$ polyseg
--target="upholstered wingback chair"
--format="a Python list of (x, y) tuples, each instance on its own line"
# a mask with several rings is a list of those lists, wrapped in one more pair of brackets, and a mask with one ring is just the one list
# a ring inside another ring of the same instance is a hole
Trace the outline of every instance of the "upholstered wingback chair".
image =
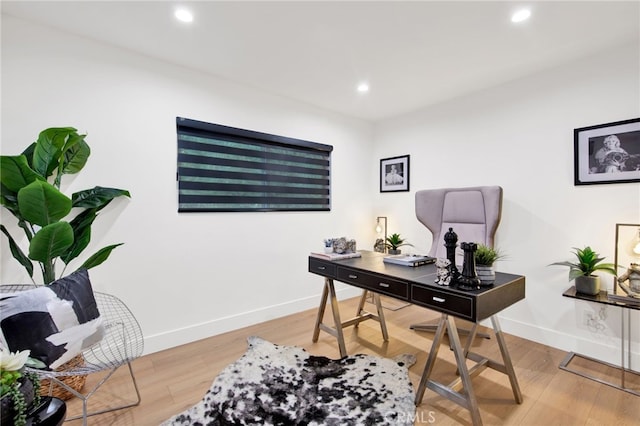
[[(431, 248), (428, 254), (433, 257), (440, 258), (447, 258), (444, 236), (451, 227), (458, 237), (458, 248), (456, 252), (456, 264), (461, 268), (463, 261), (463, 252), (459, 248), (461, 242), (473, 242), (493, 247), (495, 234), (501, 218), (503, 189), (499, 186), (480, 186), (472, 187), (434, 189), (416, 191), (415, 198), (415, 209), (418, 220), (427, 227), (433, 236)], [(420, 331), (435, 331), (437, 327), (432, 324), (413, 324), (410, 328)], [(474, 324), (471, 331), (459, 328), (458, 332), (476, 334), (476, 325)], [(487, 333), (477, 333), (478, 336), (489, 338)]]
[[(463, 242), (474, 242), (493, 247), (495, 234), (501, 218), (503, 189), (499, 186), (479, 186), (473, 187), (431, 189), (417, 191), (415, 195), (415, 209), (418, 220), (427, 227), (433, 236), (433, 241), (428, 255), (438, 258), (446, 258), (446, 248), (444, 244), (444, 236), (451, 227), (458, 236), (458, 246)], [(457, 250), (457, 264), (462, 264), (462, 250)]]

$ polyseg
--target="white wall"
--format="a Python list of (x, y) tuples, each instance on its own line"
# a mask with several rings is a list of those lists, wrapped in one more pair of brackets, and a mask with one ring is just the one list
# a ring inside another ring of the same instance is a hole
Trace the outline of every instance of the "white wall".
[[(509, 259), (499, 262), (498, 270), (526, 275), (526, 299), (503, 312), (501, 318), (505, 330), (523, 337), (566, 350), (574, 350), (614, 362), (619, 362), (620, 309), (608, 308), (603, 311), (605, 318), (594, 327), (584, 326), (583, 311), (600, 314), (600, 306), (560, 296), (569, 286), (566, 268), (546, 266), (554, 261), (571, 260), (570, 248), (589, 245), (613, 263), (615, 223), (640, 223), (640, 183), (578, 186), (573, 185), (573, 132), (575, 128), (640, 117), (640, 47), (637, 42), (523, 79), (377, 124), (375, 150), (378, 158), (411, 154), (411, 192), (375, 194), (374, 205), (376, 214), (389, 216), (389, 232), (399, 232), (416, 245), (415, 252), (426, 252), (431, 244), (431, 235), (417, 220), (412, 206), (415, 191), (429, 188), (486, 185), (501, 185), (504, 189), (503, 217), (497, 235), (497, 246), (507, 253)], [(606, 274), (602, 281), (611, 289), (614, 279)], [(636, 325), (634, 336), (636, 343), (640, 334)], [(638, 314), (634, 311), (633, 320), (638, 325)]]
[[(92, 242), (87, 253), (116, 242), (126, 243), (114, 251), (106, 263), (89, 272), (96, 289), (111, 292), (125, 300), (142, 324), (148, 353), (318, 305), (323, 280), (307, 272), (307, 253), (322, 249), (322, 238), (345, 236), (361, 241), (373, 238), (369, 174), (372, 136), (371, 123), (347, 118), (300, 103), (262, 93), (185, 69), (2, 15), (2, 154), (17, 155), (46, 127), (71, 126), (88, 133), (87, 140), (93, 153), (85, 169), (75, 178), (67, 178), (65, 194), (99, 185), (130, 189), (132, 200), (115, 202), (96, 219)], [(175, 116), (185, 117), (332, 145), (332, 212), (177, 214)], [(2, 283), (28, 282), (26, 273), (12, 258), (3, 235), (0, 244), (2, 250), (0, 279)], [(16, 222), (3, 208), (1, 222), (9, 227)]]

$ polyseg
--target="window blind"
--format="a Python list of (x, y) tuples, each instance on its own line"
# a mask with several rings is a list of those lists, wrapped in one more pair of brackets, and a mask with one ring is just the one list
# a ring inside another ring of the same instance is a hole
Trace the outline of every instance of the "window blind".
[(330, 211), (330, 164), (333, 146), (177, 117), (178, 156), (177, 163), (178, 197), (178, 212), (263, 211)]

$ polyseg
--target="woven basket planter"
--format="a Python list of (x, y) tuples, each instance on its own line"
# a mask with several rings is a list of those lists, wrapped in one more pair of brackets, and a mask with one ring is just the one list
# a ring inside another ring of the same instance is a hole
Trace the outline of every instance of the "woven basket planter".
[[(77, 391), (81, 391), (85, 384), (86, 380), (86, 375), (80, 375), (78, 376), (60, 376), (57, 378), (68, 386)], [(76, 396), (61, 386), (54, 383), (51, 396), (64, 400), (68, 400)], [(79, 354), (66, 363), (59, 367), (56, 371), (63, 371), (75, 368), (75, 367), (84, 365), (84, 359), (81, 354)], [(49, 396), (50, 379), (42, 379), (40, 383), (40, 394), (43, 396)]]

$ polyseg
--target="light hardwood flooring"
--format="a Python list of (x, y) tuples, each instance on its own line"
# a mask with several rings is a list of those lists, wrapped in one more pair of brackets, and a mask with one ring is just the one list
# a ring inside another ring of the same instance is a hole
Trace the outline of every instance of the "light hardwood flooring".
[[(640, 397), (584, 378), (557, 368), (566, 354), (562, 351), (507, 334), (506, 339), (524, 399), (523, 404), (515, 404), (507, 376), (488, 368), (473, 380), (483, 423), (488, 425), (637, 425), (640, 421)], [(133, 365), (142, 397), (140, 406), (89, 418), (89, 425), (156, 425), (195, 404), (201, 399), (218, 372), (245, 353), (247, 336), (255, 335), (277, 344), (300, 346), (313, 354), (339, 358), (335, 337), (321, 331), (319, 342), (311, 342), (316, 309), (273, 320), (146, 356), (135, 361)], [(344, 330), (348, 354), (365, 353), (391, 358), (402, 353), (414, 354), (418, 361), (410, 369), (411, 382), (417, 387), (434, 334), (409, 330), (410, 324), (438, 320), (438, 313), (411, 305), (398, 310), (384, 309), (390, 336), (389, 342), (383, 342), (378, 322), (368, 321)], [(417, 409), (415, 425), (471, 425), (469, 412), (427, 389), (422, 403)], [(92, 397), (101, 402), (93, 407), (127, 398), (132, 392), (120, 371), (103, 390)], [(445, 343), (440, 350), (433, 374), (440, 381), (447, 384), (455, 378), (455, 358)], [(477, 338), (472, 350), (501, 361), (495, 339)], [(340, 302), (342, 320), (349, 318), (355, 311), (358, 302), (355, 298)], [(601, 374), (619, 380), (612, 369), (591, 364)], [(81, 408), (78, 400), (71, 400), (67, 402), (70, 414), (77, 414)], [(82, 425), (80, 420), (65, 423), (70, 426)], [(324, 321), (329, 321), (330, 313), (328, 309)]]

